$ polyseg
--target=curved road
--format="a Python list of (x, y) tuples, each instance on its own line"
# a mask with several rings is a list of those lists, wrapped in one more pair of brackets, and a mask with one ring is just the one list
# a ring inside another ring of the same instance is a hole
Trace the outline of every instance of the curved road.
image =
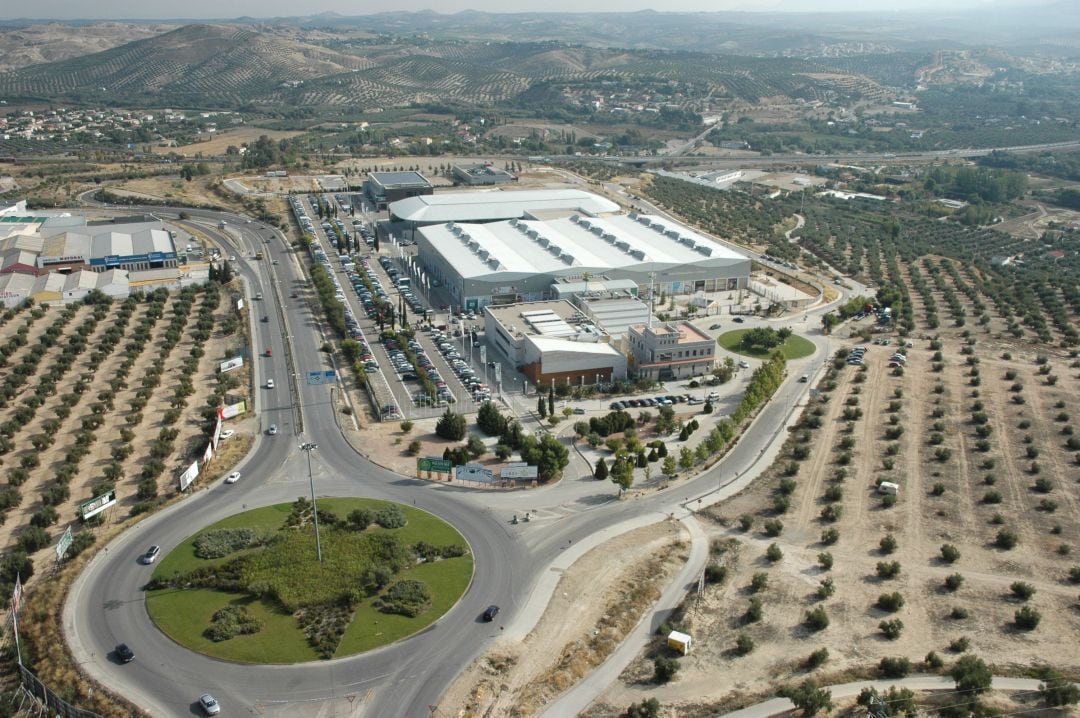
[[(393, 717), (427, 715), (447, 685), (487, 644), (496, 626), (479, 622), (478, 615), (490, 602), (501, 605), (507, 620), (512, 620), (550, 565), (567, 546), (643, 514), (660, 517), (736, 481), (746, 482), (765, 466), (783, 439), (782, 432), (811, 385), (788, 380), (729, 455), (704, 474), (634, 501), (612, 501), (610, 484), (567, 479), (565, 489), (574, 491), (574, 511), (551, 523), (510, 524), (511, 513), (564, 506), (566, 493), (559, 486), (523, 494), (464, 490), (403, 477), (370, 463), (345, 442), (333, 418), (331, 387), (294, 383), (300, 407), (294, 407), (287, 389), (298, 378), (289, 374), (284, 357), (289, 350), (300, 378), (308, 371), (329, 368), (311, 303), (286, 299), (303, 276), (301, 265), (281, 233), (231, 214), (185, 209), (195, 224), (239, 258), (240, 273), (253, 293), (264, 293), (251, 314), (270, 317), (267, 323), (253, 321), (254, 351), (269, 345), (274, 358), (254, 358), (256, 386), (273, 377), (277, 390), (256, 389), (256, 408), (263, 428), (275, 422), (281, 430), (274, 438), (261, 433), (248, 457), (236, 467), (245, 477), (236, 485), (201, 485), (190, 497), (142, 521), (99, 553), (74, 585), (63, 614), (66, 635), (76, 658), (90, 674), (156, 716), (192, 715), (198, 694), (213, 692), (228, 713), (267, 715), (325, 715), (325, 701), (335, 698), (334, 715)], [(199, 528), (244, 509), (292, 500), (309, 492), (305, 456), (297, 449), (301, 440), (320, 444), (311, 461), (318, 496), (359, 495), (412, 503), (451, 522), (467, 537), (478, 571), (460, 603), (428, 629), (404, 641), (361, 656), (292, 666), (250, 666), (219, 661), (182, 649), (158, 631), (148, 617), (141, 588), (153, 570), (137, 562), (149, 544), (159, 544), (166, 552)], [(829, 352), (828, 338), (810, 333), (819, 351), (788, 373), (817, 376)], [(117, 642), (129, 642), (139, 656), (134, 663), (119, 666), (106, 655)], [(281, 264), (242, 260), (260, 246)], [(131, 210), (166, 214), (180, 211), (153, 207), (127, 207)], [(303, 432), (299, 434), (295, 408), (303, 412)], [(229, 223), (226, 233), (215, 229), (221, 217)]]

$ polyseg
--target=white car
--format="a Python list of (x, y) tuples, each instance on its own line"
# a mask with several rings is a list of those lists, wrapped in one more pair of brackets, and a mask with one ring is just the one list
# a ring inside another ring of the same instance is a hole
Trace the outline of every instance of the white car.
[(203, 694), (199, 699), (200, 708), (208, 715), (216, 715), (220, 713), (220, 704), (209, 694)]
[(227, 439), (235, 435), (235, 431), (230, 429), (221, 431), (219, 435), (219, 439)]
[(233, 484), (239, 481), (241, 477), (240, 472), (231, 472), (225, 479), (225, 483), (229, 484)]
[(234, 255), (230, 255), (229, 260), (229, 261), (234, 262), (238, 261), (237, 260), (237, 257)]
[(745, 360), (740, 360), (737, 365), (741, 368), (746, 369), (750, 367), (749, 363)]
[(275, 385), (273, 379), (268, 379), (266, 383), (266, 388), (269, 389), (274, 389)]

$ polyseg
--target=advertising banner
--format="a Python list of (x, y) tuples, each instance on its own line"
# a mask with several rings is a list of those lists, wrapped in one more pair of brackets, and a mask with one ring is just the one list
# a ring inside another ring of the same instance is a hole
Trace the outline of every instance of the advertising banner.
[(221, 363), (218, 370), (223, 373), (239, 368), (243, 366), (243, 357), (234, 357)]
[(455, 467), (455, 476), (458, 481), (466, 480), (487, 483), (493, 482), (493, 473), (491, 470), (475, 464), (467, 464)]
[(223, 406), (219, 413), (220, 418), (225, 419), (232, 418), (244, 413), (246, 413), (246, 402), (241, 401), (234, 404)]
[(90, 500), (81, 504), (79, 511), (81, 518), (85, 520), (103, 511), (116, 503), (116, 491), (112, 490), (107, 493)]
[(198, 461), (194, 461), (179, 477), (179, 490), (184, 491), (187, 487), (191, 485), (199, 473)]
[(211, 460), (214, 452), (214, 448), (212, 442), (207, 444), (207, 446), (202, 459), (204, 468)]
[(417, 459), (417, 472), (426, 471), (444, 473), (449, 473), (452, 469), (452, 465), (451, 461), (439, 458), (427, 457)]
[(211, 439), (211, 446), (214, 451), (217, 449), (220, 438), (220, 434), (222, 430), (223, 421), (222, 416), (222, 410), (219, 410), (215, 426)]
[(538, 467), (534, 466), (526, 466), (522, 467), (507, 467), (502, 469), (500, 473), (500, 478), (505, 479), (532, 480), (538, 478)]

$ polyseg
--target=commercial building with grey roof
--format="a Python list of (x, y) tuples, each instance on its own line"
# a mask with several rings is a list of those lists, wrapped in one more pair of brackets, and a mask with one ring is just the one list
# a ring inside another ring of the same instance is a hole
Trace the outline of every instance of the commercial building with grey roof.
[(364, 192), (372, 203), (379, 209), (386, 209), (389, 203), (394, 202), (418, 195), (430, 195), (434, 191), (431, 184), (420, 172), (410, 171), (398, 172), (373, 172), (369, 174), (364, 184)]
[(593, 216), (576, 213), (566, 217), (541, 220), (514, 219), (480, 224), (449, 222), (421, 227), (415, 232), (419, 263), (433, 285), (443, 286), (455, 306), (475, 310), (491, 303), (542, 300), (554, 295), (551, 288), (554, 282), (583, 280), (588, 276), (602, 276), (610, 280), (632, 280), (640, 289), (677, 294), (745, 289), (749, 280), (751, 259), (670, 219), (638, 214)]

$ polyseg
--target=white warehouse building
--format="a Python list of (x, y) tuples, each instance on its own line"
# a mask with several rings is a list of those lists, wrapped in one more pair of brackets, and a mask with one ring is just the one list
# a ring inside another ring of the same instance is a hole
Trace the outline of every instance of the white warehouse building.
[(644, 291), (651, 283), (656, 293), (683, 294), (745, 289), (749, 281), (751, 259), (666, 217), (633, 214), (597, 216), (578, 214), (540, 219), (511, 219), (507, 221), (451, 222), (416, 227), (419, 265), (433, 285), (444, 287), (455, 307), (474, 311), (489, 304), (542, 300), (552, 296), (552, 283), (602, 275), (610, 280), (631, 280)]

